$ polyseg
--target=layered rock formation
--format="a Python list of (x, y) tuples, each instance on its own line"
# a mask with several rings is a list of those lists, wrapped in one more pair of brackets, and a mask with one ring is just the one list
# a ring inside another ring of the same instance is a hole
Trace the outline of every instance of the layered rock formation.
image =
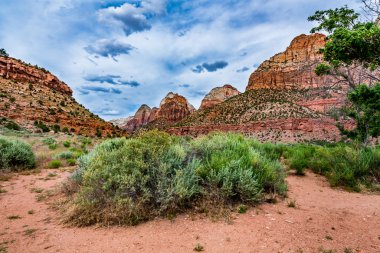
[(133, 120), (133, 116), (131, 116), (127, 118), (122, 118), (110, 120), (109, 122), (113, 124), (114, 126), (121, 127), (125, 126), (132, 118)]
[(325, 46), (325, 35), (319, 34), (306, 35), (302, 34), (294, 39), (293, 40), (288, 48), (283, 52), (278, 54), (263, 62), (254, 73), (252, 73), (249, 79), (248, 85), (246, 89), (250, 90), (266, 88), (279, 89), (303, 89), (320, 87), (332, 82), (331, 77), (325, 76), (317, 76), (314, 71), (315, 68), (318, 63), (322, 62), (322, 55), (318, 51)]
[(43, 69), (23, 63), (17, 59), (0, 57), (0, 118), (4, 121), (12, 120), (24, 128), (33, 131), (40, 131), (50, 129), (60, 129), (61, 131), (75, 133), (90, 136), (119, 136), (126, 132), (116, 128), (112, 124), (101, 119), (76, 102), (72, 95), (72, 90), (66, 84), (50, 73)]
[(25, 83), (40, 84), (50, 88), (54, 90), (70, 96), (72, 95), (72, 91), (70, 87), (46, 70), (42, 68), (21, 62), (23, 61), (8, 57), (0, 57), (0, 76), (4, 78), (19, 82)]
[(240, 92), (234, 87), (228, 84), (225, 85), (221, 87), (219, 87), (213, 88), (205, 97), (202, 101), (199, 109), (201, 110), (212, 107), (223, 102), (228, 99), (232, 97), (240, 94)]
[(153, 107), (152, 109), (148, 106), (144, 104), (138, 110), (135, 114), (122, 128), (129, 132), (133, 132), (144, 126), (151, 125), (154, 127), (161, 128), (161, 126), (169, 125), (176, 122), (180, 121), (194, 112), (195, 112), (195, 108), (188, 102), (186, 98), (180, 95), (175, 93), (169, 92), (161, 102), (159, 108)]
[(158, 109), (155, 106), (152, 110), (148, 105), (143, 104), (137, 111), (134, 116), (130, 118), (122, 128), (127, 130), (129, 132), (133, 132), (142, 127), (146, 125), (156, 119), (156, 114)]
[[(322, 56), (318, 51), (325, 46), (325, 36), (321, 34), (314, 34), (310, 35), (301, 35), (295, 38), (284, 52), (277, 54), (261, 64), (257, 70), (251, 74), (245, 93), (234, 96), (221, 103), (216, 103), (209, 107), (203, 105), (199, 111), (187, 117), (180, 122), (166, 129), (173, 134), (198, 136), (214, 131), (232, 131), (244, 133), (266, 141), (336, 140), (340, 138), (339, 131), (336, 126), (336, 121), (339, 117), (339, 111), (345, 104), (348, 87), (347, 83), (341, 82), (338, 88), (332, 86), (338, 80), (331, 76), (318, 77), (314, 71), (316, 65), (322, 62)], [(353, 122), (343, 122), (348, 127), (352, 127)]]
[(161, 101), (160, 106), (157, 112), (157, 118), (162, 118), (170, 122), (177, 122), (177, 121), (181, 120), (192, 113), (196, 111), (194, 107), (188, 102), (186, 98), (180, 95), (175, 93), (169, 92), (163, 100)]

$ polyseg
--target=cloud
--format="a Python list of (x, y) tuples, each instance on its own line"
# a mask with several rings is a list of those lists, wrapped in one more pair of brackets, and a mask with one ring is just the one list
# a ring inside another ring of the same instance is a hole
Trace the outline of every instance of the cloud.
[(123, 85), (133, 87), (137, 87), (141, 85), (139, 82), (133, 80), (129, 81), (123, 80), (122, 81), (121, 76), (117, 75), (101, 75), (103, 76), (95, 75), (89, 75), (85, 77), (84, 76), (84, 80), (91, 82), (108, 83), (108, 84), (117, 85)]
[(159, 0), (145, 0), (147, 1), (136, 2), (135, 4), (129, 3), (124, 3), (123, 5), (116, 7), (110, 6), (112, 7), (105, 8), (98, 11), (98, 16), (100, 21), (119, 26), (124, 32), (128, 36), (132, 34), (132, 33), (141, 32), (146, 30), (150, 30), (152, 26), (149, 20), (156, 14), (160, 14), (163, 10), (165, 5), (165, 1)]
[(244, 67), (235, 71), (239, 73), (240, 73), (248, 71), (250, 69), (248, 67)]
[(97, 92), (106, 93), (121, 94), (122, 92), (121, 90), (113, 88), (108, 88), (96, 86), (81, 86), (81, 90), (88, 91)]
[(119, 110), (110, 108), (103, 108), (105, 109), (97, 110), (94, 111), (96, 114), (108, 116), (117, 116), (121, 114), (121, 112)]
[(217, 61), (213, 63), (204, 63), (201, 65), (197, 65), (196, 67), (191, 70), (195, 73), (200, 73), (206, 71), (211, 72), (215, 72), (220, 69), (222, 69), (228, 66), (228, 62), (224, 61)]
[(115, 75), (114, 75), (96, 76), (98, 75), (90, 75), (83, 78), (86, 79), (84, 80), (91, 82), (107, 83), (116, 85), (118, 83), (114, 80), (122, 77)]
[(123, 54), (128, 55), (131, 51), (135, 49), (134, 47), (129, 44), (122, 42), (118, 41), (115, 39), (101, 39), (96, 42), (92, 45), (90, 45), (84, 48), (89, 54), (105, 57), (115, 57)]
[(117, 84), (124, 85), (132, 87), (137, 87), (142, 85), (138, 82), (133, 80), (131, 81), (127, 81), (119, 80), (119, 83)]

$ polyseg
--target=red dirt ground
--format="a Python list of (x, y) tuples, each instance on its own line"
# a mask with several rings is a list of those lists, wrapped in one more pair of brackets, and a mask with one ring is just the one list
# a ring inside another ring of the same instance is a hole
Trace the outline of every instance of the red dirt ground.
[[(198, 243), (203, 246), (205, 252), (331, 252), (380, 252), (380, 196), (352, 193), (330, 188), (324, 178), (310, 173), (303, 177), (289, 176), (287, 180), (289, 185), (289, 199), (276, 204), (264, 204), (250, 210), (244, 214), (237, 214), (231, 225), (223, 221), (214, 222), (207, 218), (192, 218), (186, 215), (179, 216), (174, 221), (159, 219), (134, 227), (122, 227), (100, 228), (95, 227), (81, 228), (66, 227), (59, 222), (59, 214), (53, 210), (43, 201), (37, 201), (36, 197), (39, 193), (31, 192), (32, 188), (52, 189), (65, 179), (68, 173), (55, 170), (44, 170), (40, 173), (32, 175), (21, 175), (1, 184), (7, 193), (0, 193), (0, 246), (0, 252), (4, 252), (4, 247), (10, 252), (158, 252), (191, 252)], [(292, 200), (296, 200), (296, 208), (290, 208), (287, 203)], [(52, 171), (58, 175), (48, 180), (44, 180)], [(13, 215), (20, 215), (20, 219), (8, 219)], [(28, 214), (28, 210), (34, 210), (34, 214)]]

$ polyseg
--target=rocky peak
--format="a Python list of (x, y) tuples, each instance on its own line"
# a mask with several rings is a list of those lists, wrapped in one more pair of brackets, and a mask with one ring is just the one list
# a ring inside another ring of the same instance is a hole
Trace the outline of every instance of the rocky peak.
[(234, 87), (232, 85), (226, 84), (225, 86), (213, 88), (205, 97), (202, 101), (201, 103), (200, 110), (212, 107), (213, 106), (221, 103), (230, 98), (239, 94), (241, 93)]
[(319, 49), (324, 47), (325, 43), (325, 35), (319, 33), (308, 35), (302, 34), (293, 39), (290, 45), (285, 52), (280, 53), (263, 62), (256, 71), (252, 73), (249, 79), (247, 90), (251, 90), (265, 88), (279, 89), (290, 88), (302, 89), (319, 87), (325, 85), (329, 77), (320, 77), (315, 74), (314, 71), (315, 66), (322, 61), (322, 54), (319, 53)]
[(42, 68), (39, 68), (15, 59), (10, 57), (0, 57), (0, 76), (6, 79), (10, 79), (16, 81), (21, 82), (25, 84), (29, 83), (40, 84), (67, 95), (72, 95), (72, 90), (68, 85), (61, 81), (55, 76), (49, 72)]
[(169, 92), (164, 99), (160, 102), (160, 107), (157, 112), (157, 117), (159, 117), (171, 122), (179, 121), (180, 120), (187, 116), (196, 111), (194, 107), (190, 104), (186, 98), (176, 93)]

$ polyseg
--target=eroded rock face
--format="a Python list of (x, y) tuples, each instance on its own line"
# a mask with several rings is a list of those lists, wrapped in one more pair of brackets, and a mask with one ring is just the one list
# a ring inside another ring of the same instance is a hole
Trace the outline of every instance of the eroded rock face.
[(234, 87), (228, 84), (225, 85), (221, 87), (219, 87), (213, 88), (205, 97), (202, 101), (199, 109), (201, 110), (212, 107), (213, 106), (219, 104), (232, 97), (240, 94), (240, 92)]
[(327, 83), (331, 82), (331, 77), (327, 76), (320, 77), (315, 74), (314, 69), (318, 63), (322, 62), (322, 54), (319, 53), (319, 49), (324, 47), (325, 43), (325, 35), (321, 34), (316, 34), (306, 35), (302, 34), (293, 39), (290, 45), (285, 52), (280, 53), (263, 62), (256, 71), (251, 74), (246, 90), (250, 90), (266, 88), (277, 89), (299, 89), (314, 88), (323, 86)]
[(187, 116), (191, 114), (196, 111), (194, 107), (188, 102), (186, 98), (180, 95), (175, 93), (169, 92), (165, 98), (161, 101), (160, 106), (157, 112), (157, 118), (162, 118), (170, 122), (175, 122), (181, 120)]
[(194, 107), (188, 102), (186, 98), (178, 94), (170, 92), (166, 96), (161, 102), (159, 108), (155, 107), (151, 108), (145, 104), (140, 107), (136, 113), (122, 128), (126, 130), (131, 133), (134, 132), (140, 128), (154, 122), (162, 126), (170, 124), (181, 120), (192, 113), (196, 111)]
[(0, 57), (0, 76), (7, 79), (24, 83), (39, 84), (44, 85), (54, 90), (72, 96), (72, 91), (70, 87), (49, 72), (41, 68), (26, 64), (20, 61), (13, 58), (7, 57)]
[(135, 131), (143, 126), (144, 126), (152, 121), (156, 118), (157, 108), (154, 107), (152, 110), (150, 107), (145, 104), (143, 104), (137, 111), (134, 116), (129, 119), (123, 127), (125, 129), (129, 132), (131, 132)]

